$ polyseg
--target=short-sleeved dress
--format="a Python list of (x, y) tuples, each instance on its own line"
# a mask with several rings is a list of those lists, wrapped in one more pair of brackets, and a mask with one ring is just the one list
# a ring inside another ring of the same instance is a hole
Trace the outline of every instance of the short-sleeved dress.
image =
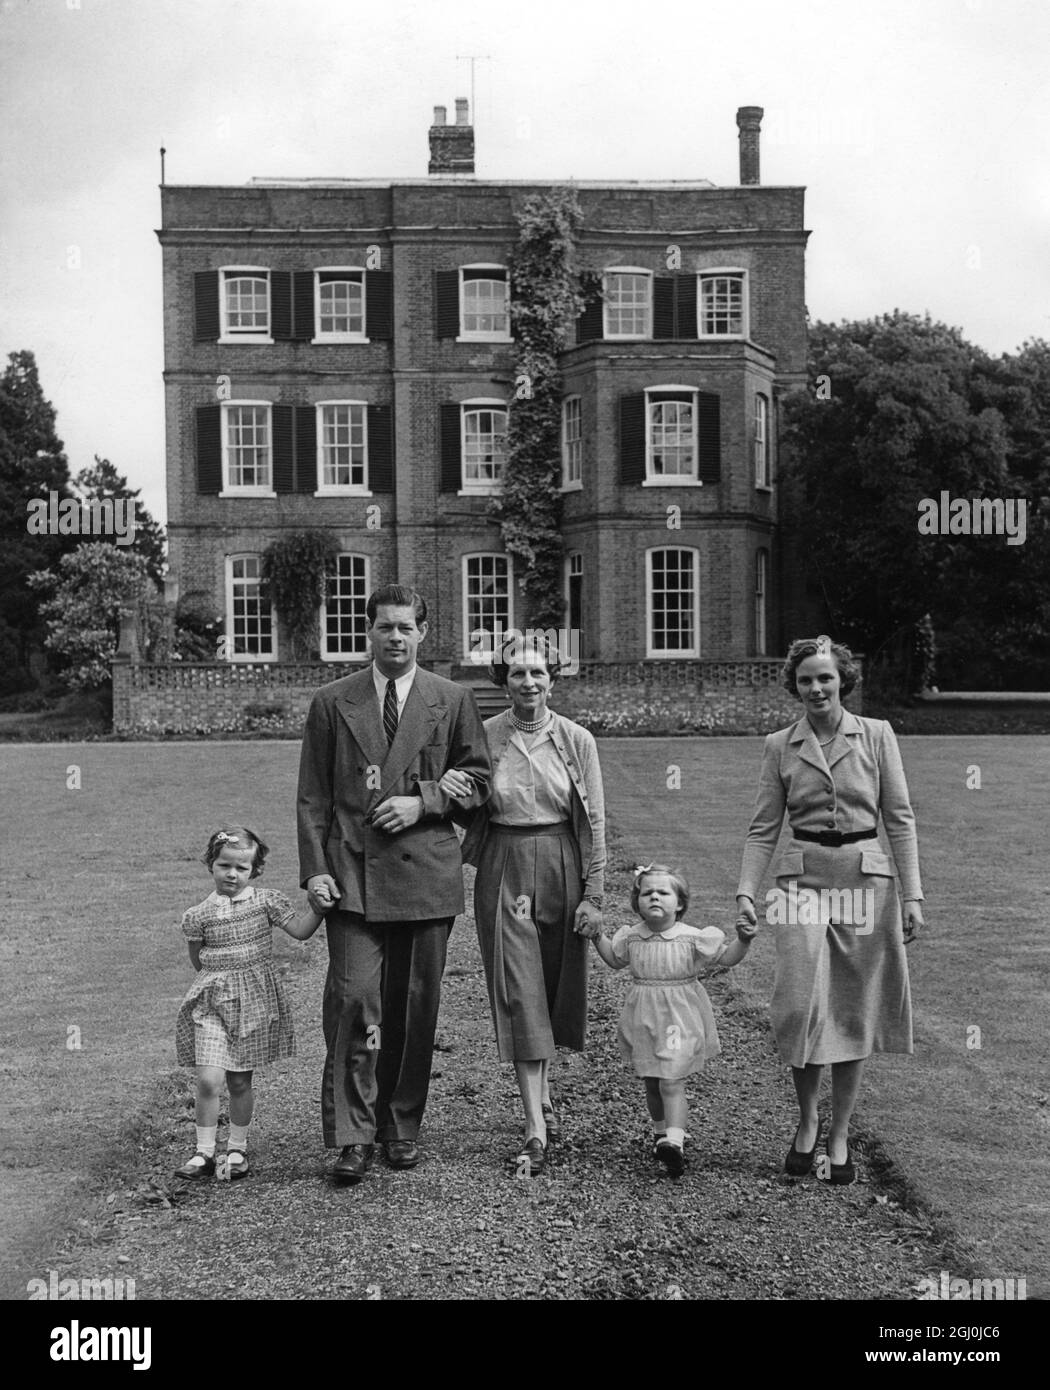
[(716, 965), (726, 949), (726, 934), (717, 927), (696, 928), (679, 921), (664, 934), (652, 933), (638, 923), (618, 929), (610, 943), (615, 960), (630, 968), (632, 975), (620, 1021), (618, 1039), (622, 1055), (639, 1077), (681, 1078), (702, 1069), (706, 1061), (718, 1055), (721, 1050), (710, 999), (697, 978), (699, 971)]
[(295, 910), (283, 894), (250, 885), (233, 900), (214, 893), (184, 914), (181, 926), (187, 940), (201, 942), (200, 969), (179, 1009), (176, 1030), (177, 1061), (183, 1065), (217, 1066), (230, 1071), (252, 1071), (256, 1066), (294, 1055), (295, 1041), (290, 1005), (272, 961), (272, 930), (295, 917)]

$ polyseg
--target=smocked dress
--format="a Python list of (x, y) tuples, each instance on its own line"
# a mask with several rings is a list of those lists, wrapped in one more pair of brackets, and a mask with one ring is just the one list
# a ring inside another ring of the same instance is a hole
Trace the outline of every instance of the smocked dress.
[(716, 965), (726, 950), (726, 934), (717, 927), (696, 928), (679, 921), (664, 934), (650, 932), (640, 923), (620, 928), (611, 939), (611, 952), (620, 967), (630, 967), (632, 977), (619, 1023), (618, 1038), (621, 1052), (638, 1076), (678, 1079), (698, 1071), (721, 1051), (712, 1007), (705, 989), (697, 979), (698, 972)]
[(232, 900), (215, 893), (183, 915), (181, 927), (187, 940), (201, 942), (199, 971), (181, 1005), (176, 1024), (177, 1061), (183, 1065), (214, 1066), (233, 1071), (253, 1070), (256, 1066), (294, 1055), (295, 1041), (290, 1005), (272, 959), (272, 930), (293, 919), (296, 911), (282, 893), (249, 885)]

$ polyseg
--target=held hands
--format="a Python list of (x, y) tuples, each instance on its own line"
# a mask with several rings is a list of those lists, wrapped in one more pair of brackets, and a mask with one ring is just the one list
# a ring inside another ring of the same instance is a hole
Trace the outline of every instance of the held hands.
[(738, 917), (735, 924), (736, 932), (738, 939), (744, 942), (750, 942), (757, 934), (757, 926), (752, 922), (748, 918), (742, 911)]
[(757, 917), (753, 901), (749, 896), (739, 894), (736, 899), (738, 911), (738, 915), (735, 923), (738, 939), (745, 941), (751, 941), (757, 933)]
[(328, 874), (314, 875), (307, 880), (306, 889), (310, 908), (319, 915), (324, 916), (335, 904), (337, 900), (341, 897), (341, 893), (334, 879)]
[(593, 939), (601, 935), (602, 929), (602, 912), (592, 903), (584, 898), (576, 909), (574, 924), (574, 931), (586, 939)]
[(418, 822), (423, 814), (423, 803), (419, 796), (393, 796), (380, 804), (368, 818), (373, 827), (392, 835), (399, 833)]
[(456, 798), (466, 798), (472, 795), (474, 791), (474, 781), (469, 775), (457, 769), (453, 768), (447, 770), (438, 782), (439, 789), (447, 795)]
[(924, 925), (924, 920), (920, 903), (916, 901), (908, 901), (903, 904), (903, 939), (906, 946), (913, 943)]

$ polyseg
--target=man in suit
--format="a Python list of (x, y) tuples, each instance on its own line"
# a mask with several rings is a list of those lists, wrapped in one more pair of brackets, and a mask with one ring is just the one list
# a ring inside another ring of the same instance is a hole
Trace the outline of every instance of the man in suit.
[(491, 769), (482, 723), (471, 691), (416, 667), (416, 653), (427, 632), (425, 600), (409, 588), (394, 584), (375, 590), (366, 606), (374, 662), (369, 668), (319, 688), (308, 712), (301, 753), (297, 808), (301, 881), (315, 910), (326, 914), (329, 962), (322, 1012), (327, 1051), (323, 1077), (322, 1112), (325, 1145), (342, 1149), (331, 1175), (342, 1182), (360, 1182), (370, 1166), (378, 1140), (392, 1168), (412, 1168), (419, 1160), (417, 1137), (426, 1102), (447, 943), (454, 918), (464, 907), (460, 846), (450, 815), (454, 802), (437, 784), (449, 768), (470, 776), (474, 793), (456, 799), (455, 808), (471, 811), (488, 798)]

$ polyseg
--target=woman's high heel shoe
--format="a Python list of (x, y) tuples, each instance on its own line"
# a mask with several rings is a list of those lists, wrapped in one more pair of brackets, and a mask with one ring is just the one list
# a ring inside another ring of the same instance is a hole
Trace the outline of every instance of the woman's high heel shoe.
[(812, 1167), (817, 1145), (819, 1141), (821, 1124), (818, 1117), (816, 1133), (813, 1145), (808, 1152), (801, 1151), (797, 1148), (796, 1143), (798, 1132), (797, 1128), (791, 1147), (785, 1159), (784, 1166), (784, 1172), (791, 1176), (800, 1177), (808, 1175)]

